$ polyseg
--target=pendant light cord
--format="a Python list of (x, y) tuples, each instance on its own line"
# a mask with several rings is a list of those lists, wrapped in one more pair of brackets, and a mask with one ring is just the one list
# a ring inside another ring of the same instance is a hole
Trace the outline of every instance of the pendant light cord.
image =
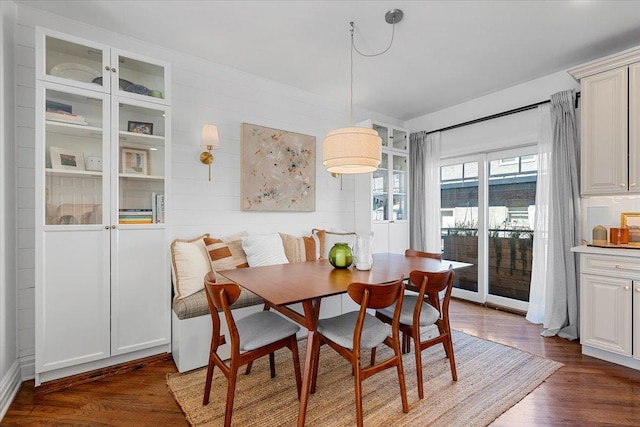
[(374, 57), (379, 56), (387, 52), (391, 47), (393, 43), (395, 32), (395, 19), (393, 19), (392, 24), (392, 32), (391, 39), (388, 46), (382, 51), (378, 53), (371, 54), (367, 54), (362, 52), (355, 46), (354, 37), (354, 21), (350, 22), (351, 28), (351, 40), (352, 48), (360, 55), (366, 57)]
[(392, 23), (392, 32), (391, 39), (388, 46), (382, 51), (378, 53), (371, 54), (367, 54), (362, 52), (356, 47), (354, 39), (354, 34), (355, 26), (353, 21), (350, 22), (351, 41), (350, 64), (350, 126), (353, 126), (353, 55), (354, 51), (360, 55), (364, 57), (374, 57), (379, 56), (387, 52), (391, 47), (393, 43), (395, 34), (395, 18), (393, 18)]

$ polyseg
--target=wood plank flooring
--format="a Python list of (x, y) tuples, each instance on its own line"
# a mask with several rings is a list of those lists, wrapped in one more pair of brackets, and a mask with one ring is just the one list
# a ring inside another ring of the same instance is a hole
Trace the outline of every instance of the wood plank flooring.
[[(469, 334), (494, 341), (561, 362), (565, 365), (537, 389), (495, 421), (493, 426), (640, 426), (640, 372), (582, 355), (579, 344), (558, 338), (544, 338), (540, 336), (540, 326), (531, 324), (519, 315), (460, 301), (453, 301), (450, 309), (453, 327)], [(92, 383), (79, 385), (61, 391), (33, 397), (33, 381), (25, 382), (0, 425), (4, 426), (25, 425), (106, 426), (187, 426), (185, 418), (166, 387), (166, 374), (176, 372), (176, 368), (171, 361), (162, 361), (125, 374), (108, 377)], [(487, 405), (492, 403), (487, 395)]]

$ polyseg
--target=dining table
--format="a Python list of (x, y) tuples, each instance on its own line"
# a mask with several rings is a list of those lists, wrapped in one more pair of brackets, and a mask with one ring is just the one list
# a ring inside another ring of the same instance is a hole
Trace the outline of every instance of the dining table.
[[(419, 257), (408, 257), (403, 254), (387, 253), (373, 254), (373, 263), (370, 270), (359, 270), (352, 266), (348, 268), (334, 268), (327, 259), (274, 265), (227, 270), (217, 272), (262, 298), (267, 306), (277, 311), (306, 328), (308, 332), (297, 425), (304, 427), (311, 383), (313, 358), (312, 351), (313, 343), (317, 338), (317, 329), (320, 312), (321, 300), (327, 297), (346, 293), (348, 285), (353, 282), (370, 283), (385, 283), (408, 277), (411, 271), (415, 270), (433, 272), (445, 271), (451, 266), (453, 270), (468, 267), (472, 264), (453, 261)], [(291, 304), (301, 303), (302, 313), (292, 309)]]

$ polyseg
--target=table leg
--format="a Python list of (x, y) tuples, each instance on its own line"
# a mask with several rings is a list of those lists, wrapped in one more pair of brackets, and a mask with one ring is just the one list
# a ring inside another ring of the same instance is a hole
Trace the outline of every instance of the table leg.
[(319, 301), (305, 301), (302, 303), (304, 311), (308, 332), (307, 345), (304, 364), (304, 368), (302, 382), (302, 386), (297, 427), (303, 427), (305, 424), (306, 413), (310, 392), (311, 381), (313, 372), (313, 361), (314, 363), (313, 352), (314, 342), (317, 338), (316, 330), (318, 322), (320, 305)]

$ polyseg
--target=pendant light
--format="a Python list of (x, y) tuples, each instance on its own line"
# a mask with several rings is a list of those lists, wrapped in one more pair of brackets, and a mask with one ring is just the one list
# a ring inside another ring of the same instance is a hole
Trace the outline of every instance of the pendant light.
[(372, 57), (381, 55), (388, 51), (392, 45), (395, 31), (395, 24), (401, 21), (404, 13), (398, 9), (387, 11), (385, 21), (393, 26), (391, 41), (386, 49), (379, 53), (373, 54), (364, 54), (357, 49), (354, 42), (354, 23), (350, 21), (351, 31), (350, 80), (350, 127), (341, 128), (329, 131), (323, 141), (322, 152), (323, 164), (331, 174), (346, 174), (369, 173), (377, 170), (381, 160), (381, 138), (374, 129), (353, 126), (353, 55), (354, 51), (365, 57)]

